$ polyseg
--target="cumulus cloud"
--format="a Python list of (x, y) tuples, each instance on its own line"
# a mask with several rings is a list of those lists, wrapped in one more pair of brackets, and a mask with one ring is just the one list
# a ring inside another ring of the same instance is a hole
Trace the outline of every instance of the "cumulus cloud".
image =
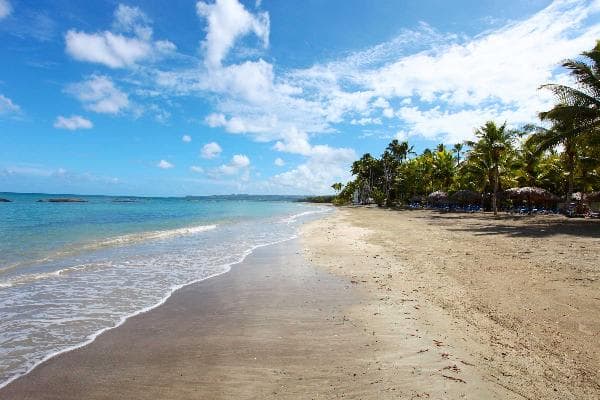
[(159, 168), (164, 169), (169, 169), (174, 168), (174, 164), (170, 163), (170, 162), (163, 159), (161, 159), (157, 164), (156, 166)]
[(243, 181), (247, 181), (249, 179), (249, 175), (250, 159), (245, 155), (237, 154), (232, 157), (229, 163), (223, 164), (215, 169), (209, 171), (209, 175), (214, 178), (219, 178), (223, 176), (229, 176), (240, 175), (240, 177)]
[(202, 46), (205, 51), (206, 57), (205, 61), (207, 65), (214, 67), (220, 66), (223, 60), (238, 39), (250, 33), (254, 33), (263, 43), (266, 48), (269, 43), (270, 22), (268, 13), (264, 12), (253, 14), (247, 11), (243, 5), (236, 0), (217, 0), (212, 5), (199, 0), (196, 5), (197, 14), (206, 20), (207, 24), (206, 30), (207, 34)]
[[(92, 33), (87, 33), (72, 29), (68, 31), (65, 37), (66, 47), (66, 52), (76, 60), (102, 64), (111, 68), (117, 68), (130, 67), (143, 60), (158, 57), (176, 50), (176, 46), (168, 41), (152, 41), (153, 30), (149, 24), (150, 20), (139, 8), (127, 6), (120, 4), (115, 11), (113, 26), (116, 32), (107, 31)], [(125, 36), (129, 34), (134, 36)]]
[(72, 84), (67, 87), (66, 91), (74, 96), (83, 103), (85, 108), (98, 113), (116, 114), (129, 107), (129, 100), (127, 94), (118, 89), (109, 77), (102, 75), (94, 75), (85, 81), (76, 84)]
[(188, 143), (192, 141), (192, 137), (191, 136), (186, 134), (182, 136), (182, 141), (186, 143)]
[(4, 19), (6, 17), (11, 14), (12, 10), (12, 6), (8, 0), (0, 0), (0, 20)]
[[(202, 43), (204, 62), (194, 62), (194, 66), (171, 70), (145, 69), (142, 76), (154, 92), (166, 96), (190, 95), (211, 96), (214, 109), (204, 120), (207, 125), (234, 134), (246, 134), (256, 141), (273, 143), (273, 150), (304, 156), (306, 161), (295, 168), (278, 175), (277, 182), (290, 186), (295, 179), (316, 179), (304, 185), (328, 189), (327, 173), (337, 180), (344, 176), (352, 160), (345, 157), (352, 149), (321, 148), (311, 142), (318, 141), (319, 134), (344, 131), (339, 124), (353, 124), (361, 126), (386, 125), (400, 137), (421, 136), (429, 139), (457, 142), (471, 137), (473, 129), (489, 119), (516, 124), (535, 121), (537, 113), (552, 104), (551, 94), (537, 90), (540, 84), (555, 81), (563, 82), (565, 78), (557, 67), (562, 59), (576, 56), (583, 50), (591, 48), (600, 34), (600, 25), (591, 23), (600, 10), (596, 2), (581, 0), (557, 1), (533, 15), (472, 37), (448, 34), (426, 24), (401, 32), (396, 38), (340, 59), (295, 70), (283, 70), (260, 58), (248, 59), (227, 64), (235, 46), (249, 44), (241, 39), (258, 37), (261, 46), (269, 46), (269, 15), (255, 10), (249, 11), (236, 0), (218, 0), (213, 3), (199, 1), (196, 5), (197, 14), (206, 22), (206, 36)], [(150, 22), (131, 7), (116, 13), (111, 34), (157, 46), (151, 38)], [(322, 153), (338, 155), (332, 165), (319, 170), (317, 160), (326, 156)], [(130, 65), (141, 62), (146, 56), (130, 61), (115, 56), (115, 65)], [(88, 100), (87, 107), (96, 103)], [(220, 151), (209, 155), (214, 158)]]
[(345, 148), (335, 148), (325, 145), (317, 145), (313, 147), (312, 154), (306, 162), (293, 169), (274, 176), (270, 181), (276, 185), (294, 189), (299, 192), (308, 193), (328, 193), (332, 191), (331, 186), (332, 182), (349, 180), (351, 177), (347, 167), (349, 163), (356, 159), (356, 154), (353, 149)]
[(66, 35), (67, 53), (77, 60), (95, 63), (100, 63), (112, 68), (119, 68), (132, 65), (148, 56), (151, 50), (150, 46), (142, 40), (135, 38), (130, 38), (109, 32), (97, 33), (90, 34), (73, 30), (69, 30)]
[(246, 118), (235, 116), (228, 118), (223, 113), (212, 113), (205, 118), (205, 122), (212, 128), (220, 127), (224, 128), (226, 132), (235, 134), (240, 133), (264, 134), (272, 131), (278, 127), (278, 119), (276, 115), (261, 116)]
[(53, 125), (55, 128), (60, 129), (74, 130), (83, 129), (90, 129), (93, 127), (93, 123), (89, 120), (81, 116), (77, 115), (73, 115), (69, 117), (58, 116), (55, 121)]
[(202, 167), (193, 165), (195, 166), (193, 166), (190, 167), (190, 171), (197, 173), (204, 173), (204, 169)]
[(281, 139), (276, 142), (273, 148), (278, 151), (292, 153), (307, 156), (311, 155), (313, 149), (309, 141), (308, 135), (306, 132), (299, 130), (294, 126), (281, 133)]
[(221, 146), (217, 143), (215, 142), (211, 142), (204, 145), (201, 150), (201, 157), (207, 159), (211, 159), (217, 157), (221, 154), (222, 150)]
[(9, 98), (1, 94), (0, 95), (0, 116), (5, 115), (17, 114), (21, 112), (21, 107), (16, 104)]
[(285, 166), (285, 162), (281, 157), (280, 159), (279, 157), (274, 160), (274, 164), (279, 167), (281, 167)]
[[(553, 100), (550, 94), (537, 89), (542, 84), (566, 79), (556, 71), (559, 62), (563, 59), (577, 56), (582, 50), (591, 48), (600, 34), (600, 24), (589, 24), (589, 19), (600, 11), (596, 2), (575, 1), (556, 1), (546, 8), (528, 18), (471, 38), (446, 36), (425, 24), (411, 36), (406, 31), (399, 36), (404, 40), (395, 39), (346, 58), (295, 72), (294, 76), (305, 88), (310, 87), (325, 98), (330, 112), (330, 119), (338, 114), (342, 119), (346, 114), (357, 114), (361, 117), (351, 119), (350, 123), (370, 125), (382, 122), (381, 118), (370, 115), (375, 113), (404, 125), (404, 131), (432, 139), (459, 141), (470, 137), (474, 128), (489, 119), (507, 120), (514, 125), (534, 121), (538, 112), (548, 108)], [(418, 42), (427, 44), (424, 48), (407, 50), (407, 42)], [(406, 106), (395, 112), (391, 102)], [(365, 108), (362, 101), (365, 97), (370, 101)], [(340, 87), (348, 88), (344, 91), (335, 92)]]

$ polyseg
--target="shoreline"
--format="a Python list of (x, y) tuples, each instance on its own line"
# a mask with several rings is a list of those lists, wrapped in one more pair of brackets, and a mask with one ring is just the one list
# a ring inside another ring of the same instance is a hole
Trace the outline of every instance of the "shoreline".
[(277, 245), (289, 241), (297, 239), (298, 235), (296, 234), (291, 237), (270, 243), (254, 246), (245, 252), (237, 261), (224, 265), (225, 269), (224, 271), (199, 279), (172, 287), (167, 294), (156, 303), (152, 305), (145, 307), (130, 314), (121, 317), (115, 325), (103, 328), (87, 336), (84, 341), (66, 348), (49, 354), (40, 360), (36, 362), (24, 372), (16, 375), (3, 382), (0, 382), (0, 391), (13, 382), (17, 380), (25, 377), (37, 368), (48, 361), (56, 357), (85, 347), (93, 343), (101, 335), (111, 330), (117, 329), (130, 319), (149, 312), (163, 305), (178, 291), (188, 286), (192, 285), (229, 273), (233, 267), (244, 262), (247, 257), (253, 254), (255, 250), (265, 247)]
[[(337, 313), (358, 298), (347, 294), (343, 282), (304, 263), (297, 241), (292, 240), (259, 249), (229, 273), (182, 288), (159, 307), (131, 318), (118, 328), (107, 331), (87, 346), (56, 356), (0, 390), (0, 397), (24, 399), (116, 398), (197, 398), (195, 392), (203, 390), (211, 398), (219, 397), (223, 390), (236, 392), (224, 398), (238, 398), (249, 392), (245, 385), (255, 386), (254, 392), (260, 391), (265, 398), (280, 390), (270, 379), (287, 379), (284, 370), (297, 362), (302, 372), (312, 375), (303, 381), (312, 387), (313, 379), (331, 380), (330, 374), (314, 375), (313, 363), (324, 366), (327, 354), (355, 340), (343, 340), (344, 335), (362, 336), (355, 326), (330, 320), (330, 313)], [(200, 387), (179, 381), (189, 374), (200, 374), (195, 378), (204, 383)], [(269, 369), (257, 362), (254, 353), (260, 353), (273, 364)], [(213, 374), (234, 381), (231, 386), (214, 382)], [(330, 343), (323, 343), (316, 331), (334, 340)], [(304, 388), (293, 395), (303, 398)], [(310, 366), (301, 364), (308, 355)], [(198, 347), (202, 352), (189, 357)], [(256, 374), (262, 378), (252, 384)], [(348, 353), (346, 361), (354, 357)], [(320, 293), (330, 293), (324, 296), (316, 296)], [(242, 361), (245, 366), (235, 366)], [(236, 345), (227, 345), (232, 340)]]
[(593, 338), (600, 335), (600, 316), (593, 295), (599, 287), (600, 270), (594, 264), (600, 254), (600, 224), (558, 223), (551, 218), (491, 220), (479, 215), (439, 214), (435, 212), (340, 208), (333, 213), (303, 225), (297, 237), (255, 249), (226, 273), (187, 285), (173, 292), (161, 305), (127, 319), (117, 328), (107, 330), (83, 347), (60, 354), (44, 362), (0, 390), (0, 398), (18, 399), (203, 398), (334, 398), (393, 399), (397, 398), (594, 399), (600, 394), (600, 375), (595, 357), (600, 350)]

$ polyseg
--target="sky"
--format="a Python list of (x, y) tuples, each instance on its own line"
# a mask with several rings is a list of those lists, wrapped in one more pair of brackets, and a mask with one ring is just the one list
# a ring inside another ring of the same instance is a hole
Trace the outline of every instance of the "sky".
[(572, 83), (560, 62), (592, 48), (600, 37), (600, 1), (568, 0), (397, 1), (393, 0), (268, 0), (134, 1), (0, 0), (0, 191), (124, 195), (178, 196), (243, 193), (256, 194), (330, 194), (332, 183), (350, 179), (350, 163), (366, 152), (378, 156), (392, 139), (407, 140), (418, 152), (442, 142), (449, 145), (473, 138), (473, 131), (490, 119), (516, 128), (537, 121), (536, 115), (553, 105), (551, 93), (538, 87), (546, 83)]

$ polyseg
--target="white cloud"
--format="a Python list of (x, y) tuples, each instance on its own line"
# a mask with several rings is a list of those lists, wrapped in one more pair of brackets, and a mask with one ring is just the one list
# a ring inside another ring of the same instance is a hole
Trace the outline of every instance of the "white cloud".
[(380, 118), (362, 117), (364, 118), (356, 119), (352, 119), (350, 122), (351, 125), (359, 125), (363, 126), (368, 125), (381, 125), (382, 123), (381, 119)]
[(206, 29), (207, 33), (202, 45), (206, 53), (206, 65), (213, 67), (218, 67), (229, 51), (240, 37), (253, 33), (261, 39), (266, 48), (269, 43), (269, 33), (270, 27), (269, 14), (265, 12), (254, 14), (247, 11), (243, 5), (236, 0), (217, 0), (212, 4), (208, 4), (202, 1), (197, 1), (196, 8), (198, 16), (205, 18), (207, 22)]
[(219, 178), (223, 176), (231, 176), (241, 174), (241, 179), (246, 182), (249, 178), (249, 173), (250, 159), (245, 155), (237, 154), (232, 157), (229, 163), (223, 164), (217, 168), (209, 171), (209, 175), (215, 178)]
[(77, 115), (73, 115), (69, 117), (58, 116), (55, 121), (53, 125), (55, 128), (60, 129), (74, 130), (83, 129), (90, 129), (93, 127), (93, 123), (89, 120), (81, 116)]
[[(258, 36), (264, 46), (269, 44), (269, 14), (251, 13), (235, 0), (219, 0), (214, 3), (197, 2), (197, 12), (207, 23), (204, 43), (204, 64), (195, 59), (194, 66), (171, 70), (144, 69), (142, 73), (150, 89), (162, 96), (194, 95), (214, 98), (212, 113), (205, 118), (206, 125), (234, 134), (246, 134), (256, 141), (273, 143), (274, 150), (305, 156), (305, 162), (291, 171), (279, 175), (278, 181), (291, 185), (294, 178), (314, 176), (315, 181), (301, 184), (328, 189), (326, 173), (342, 177), (351, 161), (341, 157), (329, 168), (319, 168), (315, 160), (321, 149), (311, 143), (321, 134), (335, 132), (343, 136), (343, 128), (337, 124), (389, 125), (388, 132), (398, 132), (398, 137), (422, 136), (431, 139), (456, 142), (471, 136), (474, 128), (491, 119), (516, 124), (535, 121), (537, 113), (552, 102), (550, 94), (537, 89), (540, 84), (564, 79), (557, 68), (562, 59), (576, 56), (583, 50), (591, 48), (600, 34), (600, 25), (592, 23), (600, 8), (598, 4), (580, 0), (558, 1), (536, 14), (498, 29), (489, 30), (473, 37), (452, 35), (422, 23), (416, 30), (401, 32), (396, 38), (339, 60), (302, 69), (284, 71), (259, 57), (227, 65), (227, 54), (248, 35)], [(115, 18), (115, 34), (144, 42), (144, 32), (135, 32), (137, 13), (130, 10)], [(330, 153), (343, 149), (328, 148)], [(149, 26), (143, 20), (138, 26)], [(234, 59), (243, 57), (239, 51)]]
[[(153, 29), (149, 26), (150, 20), (138, 7), (130, 7), (120, 4), (115, 11), (113, 26), (118, 32), (107, 31), (95, 33), (85, 33), (73, 29), (68, 31), (65, 37), (66, 47), (66, 52), (76, 60), (102, 64), (112, 68), (130, 67), (143, 60), (163, 55), (175, 51), (176, 46), (168, 41), (152, 41)], [(122, 33), (135, 35), (133, 36), (126, 36)]]
[(291, 188), (304, 193), (330, 193), (332, 190), (330, 186), (333, 182), (340, 181), (346, 181), (351, 178), (348, 167), (351, 162), (356, 159), (356, 154), (353, 149), (343, 148), (334, 148), (324, 145), (318, 145), (313, 147), (312, 154), (306, 162), (291, 170), (274, 176), (270, 181), (276, 185)]
[[(311, 134), (332, 131), (332, 124), (347, 123), (363, 125), (388, 123), (414, 134), (457, 140), (469, 137), (473, 129), (484, 121), (471, 125), (476, 116), (494, 119), (508, 118), (514, 124), (535, 121), (538, 112), (549, 106), (552, 100), (550, 94), (537, 90), (540, 84), (563, 79), (556, 71), (561, 59), (574, 56), (593, 45), (600, 34), (600, 24), (589, 24), (589, 17), (597, 13), (600, 8), (586, 1), (557, 2), (525, 20), (470, 38), (442, 33), (423, 23), (417, 31), (404, 31), (395, 39), (337, 61), (275, 76), (272, 65), (262, 60), (242, 66), (252, 69), (258, 78), (249, 83), (244, 80), (245, 74), (234, 73), (242, 64), (219, 69), (221, 79), (204, 76), (196, 86), (219, 93), (218, 111), (207, 120), (208, 126), (219, 126), (231, 133), (248, 133), (257, 140), (276, 141), (276, 149), (307, 155), (306, 140), (297, 134), (293, 140), (287, 138), (290, 131), (301, 129)], [(415, 108), (418, 113), (429, 118), (441, 117), (452, 123), (446, 128), (434, 121), (415, 120), (416, 115), (394, 110), (392, 103)], [(434, 126), (433, 132), (425, 130), (426, 125)]]
[(211, 128), (222, 127), (229, 133), (249, 133), (260, 134), (273, 131), (278, 125), (278, 118), (275, 116), (262, 116), (246, 118), (235, 116), (228, 119), (223, 113), (211, 113), (205, 119), (205, 121)]
[(0, 95), (0, 116), (4, 115), (17, 114), (21, 112), (21, 108), (16, 104), (9, 98), (1, 94)]
[(198, 166), (191, 166), (190, 169), (190, 171), (197, 173), (204, 173), (204, 169), (202, 167)]
[(119, 90), (114, 84), (111, 79), (106, 76), (100, 75), (93, 75), (87, 80), (76, 84), (72, 84), (67, 87), (67, 92), (73, 95), (81, 101), (86, 109), (99, 113), (116, 114), (129, 107), (129, 100), (127, 94)]
[(100, 63), (112, 68), (120, 68), (133, 65), (137, 62), (149, 56), (151, 49), (148, 43), (136, 38), (128, 38), (124, 36), (110, 32), (96, 33), (91, 34), (71, 30), (66, 33), (66, 49), (67, 53), (77, 60), (95, 63)]
[(246, 167), (250, 165), (250, 161), (248, 157), (244, 155), (234, 155), (231, 161), (231, 165), (236, 167), (237, 168), (242, 168)]
[(160, 160), (158, 164), (156, 165), (158, 168), (165, 169), (169, 169), (174, 168), (174, 164), (171, 163), (165, 160)]
[(201, 150), (201, 157), (207, 159), (211, 159), (217, 157), (221, 154), (222, 150), (221, 146), (217, 143), (215, 142), (211, 142), (204, 145)]
[(394, 112), (392, 108), (386, 108), (382, 110), (382, 115), (387, 118), (393, 118), (394, 116)]
[(285, 161), (281, 158), (280, 159), (279, 157), (274, 160), (274, 164), (279, 167), (281, 167), (285, 165)]
[(138, 37), (148, 40), (152, 37), (152, 30), (149, 26), (151, 22), (149, 18), (137, 7), (131, 7), (123, 4), (119, 4), (114, 13), (114, 19), (113, 26), (115, 30), (129, 33), (133, 33)]
[(182, 141), (186, 143), (188, 143), (192, 141), (192, 137), (191, 136), (186, 134), (182, 136)]
[(211, 70), (206, 83), (206, 89), (217, 92), (226, 93), (231, 96), (242, 99), (253, 104), (263, 104), (271, 100), (276, 88), (274, 82), (273, 66), (263, 60), (256, 61), (248, 61), (238, 64)]
[(295, 127), (291, 127), (281, 133), (282, 140), (277, 141), (274, 146), (274, 149), (278, 151), (291, 153), (304, 155), (307, 156), (312, 154), (312, 147), (309, 142), (308, 136), (306, 132), (299, 130)]
[(6, 17), (11, 14), (12, 10), (12, 6), (8, 0), (0, 0), (0, 20), (4, 19)]
[[(592, 47), (600, 33), (600, 24), (582, 26), (586, 19), (600, 10), (597, 3), (581, 1), (558, 1), (529, 18), (470, 39), (441, 39), (435, 31), (430, 32), (433, 39), (430, 48), (407, 55), (398, 54), (394, 46), (384, 46), (384, 50), (359, 53), (343, 61), (313, 68), (312, 73), (323, 79), (328, 76), (335, 82), (359, 88), (377, 97), (371, 104), (372, 109), (383, 108), (382, 115), (388, 118), (398, 117), (416, 134), (430, 138), (448, 138), (456, 141), (470, 137), (473, 128), (485, 122), (476, 118), (498, 119), (509, 118), (509, 123), (517, 124), (535, 121), (538, 112), (547, 108), (552, 102), (551, 95), (537, 90), (541, 84), (562, 79), (555, 70), (562, 59), (574, 57), (583, 50)], [(389, 103), (395, 99), (406, 105), (411, 104), (411, 97), (418, 99), (419, 104), (394, 113)]]

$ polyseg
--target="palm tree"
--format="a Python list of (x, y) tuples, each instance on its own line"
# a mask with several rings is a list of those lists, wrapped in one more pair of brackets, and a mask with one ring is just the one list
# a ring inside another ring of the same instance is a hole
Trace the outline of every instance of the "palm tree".
[(461, 162), (461, 153), (463, 149), (463, 144), (461, 143), (457, 143), (453, 145), (453, 147), (452, 152), (456, 154), (456, 165), (459, 166)]
[(402, 166), (411, 154), (415, 154), (412, 145), (411, 147), (407, 141), (400, 142), (396, 139), (393, 139), (388, 145), (381, 159), (382, 161), (384, 171), (385, 191), (385, 195), (388, 203), (390, 203), (398, 194), (403, 192), (397, 190), (399, 185), (395, 184), (400, 181), (399, 176), (400, 167)]
[(339, 194), (339, 191), (340, 193), (343, 187), (343, 184), (340, 182), (338, 182), (331, 185), (332, 189), (334, 189), (336, 192), (336, 194)]
[(516, 133), (506, 128), (506, 123), (498, 127), (493, 121), (488, 121), (485, 125), (475, 131), (475, 135), (478, 139), (478, 142), (467, 142), (472, 149), (470, 155), (479, 158), (481, 163), (486, 166), (487, 171), (490, 180), (493, 186), (492, 205), (494, 216), (497, 216), (497, 195), (499, 187), (500, 174), (501, 170), (501, 163), (507, 154), (508, 150), (512, 149), (514, 140)]
[(568, 59), (563, 62), (562, 66), (570, 70), (571, 75), (576, 81), (578, 88), (573, 88), (565, 85), (555, 84), (546, 84), (541, 87), (551, 90), (559, 101), (551, 110), (540, 113), (541, 120), (560, 121), (572, 121), (574, 131), (595, 131), (600, 125), (600, 40), (593, 49), (582, 53), (583, 59), (579, 60)]
[(454, 159), (451, 153), (442, 146), (438, 146), (438, 150), (433, 154), (432, 165), (433, 167), (432, 176), (436, 181), (436, 189), (447, 191), (450, 187), (452, 183), (455, 171)]
[(357, 179), (360, 185), (359, 190), (362, 203), (369, 197), (375, 188), (378, 178), (383, 174), (380, 170), (381, 164), (378, 160), (373, 157), (368, 153), (366, 153), (358, 160), (353, 162), (351, 169), (352, 174), (357, 176)]
[(570, 200), (574, 190), (575, 170), (579, 154), (580, 141), (592, 135), (597, 136), (600, 125), (600, 42), (590, 51), (581, 53), (585, 60), (565, 60), (562, 65), (570, 71), (579, 88), (573, 88), (565, 85), (553, 84), (548, 84), (541, 87), (551, 90), (559, 101), (551, 110), (540, 113), (540, 120), (552, 122), (551, 129), (539, 128), (529, 139), (536, 146), (538, 153), (560, 145), (564, 147), (565, 166), (568, 173), (568, 185), (566, 201)]
[(404, 162), (410, 154), (415, 154), (413, 150), (413, 146), (409, 146), (409, 144), (407, 141), (399, 142), (396, 138), (388, 144), (387, 149), (396, 159), (400, 163)]
[(577, 154), (578, 154), (577, 142), (580, 131), (573, 129), (572, 123), (561, 123), (557, 121), (550, 129), (538, 127), (537, 131), (529, 137), (526, 143), (536, 149), (535, 151), (539, 154), (547, 150), (552, 149), (560, 145), (564, 147), (563, 155), (565, 162), (565, 167), (567, 174), (567, 192), (566, 201), (569, 201), (574, 191), (574, 178)]
[(518, 151), (517, 169), (515, 172), (516, 178), (520, 186), (538, 186), (538, 180), (539, 170), (538, 166), (543, 155), (531, 140), (526, 140)]
[(383, 169), (384, 191), (384, 195), (387, 202), (389, 206), (391, 202), (390, 191), (391, 185), (394, 179), (398, 164), (395, 158), (387, 148), (381, 156), (381, 162)]

